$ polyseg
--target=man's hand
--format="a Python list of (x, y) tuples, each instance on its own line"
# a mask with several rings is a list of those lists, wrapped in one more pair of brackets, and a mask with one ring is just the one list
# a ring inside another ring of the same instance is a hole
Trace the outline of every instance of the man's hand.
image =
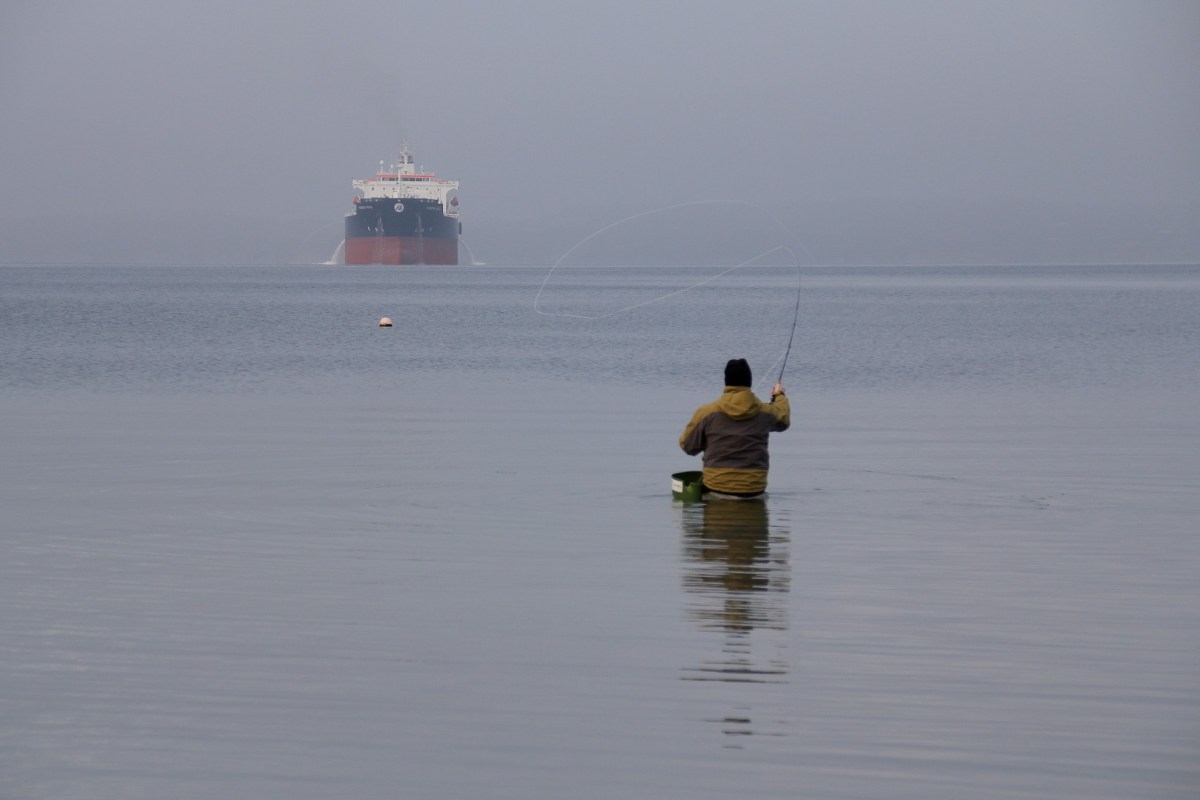
[(777, 381), (771, 392), (771, 398), (772, 400), (777, 396), (786, 394), (782, 386), (780, 381)]

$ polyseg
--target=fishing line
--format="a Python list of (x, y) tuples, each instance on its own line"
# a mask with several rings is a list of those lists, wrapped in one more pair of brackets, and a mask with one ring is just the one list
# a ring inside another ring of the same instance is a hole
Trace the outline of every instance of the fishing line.
[[(595, 231), (582, 239), (565, 252), (555, 263), (545, 277), (534, 300), (534, 311), (550, 316), (560, 316), (588, 318), (581, 315), (561, 314), (542, 312), (539, 307), (540, 298), (550, 278), (558, 267), (575, 251), (592, 239), (613, 228), (644, 217), (686, 207), (727, 203), (732, 201), (721, 201), (704, 200), (681, 203), (662, 207), (638, 213), (616, 221)], [(620, 309), (617, 313), (628, 309)]]
[[(581, 314), (566, 312), (550, 312), (541, 310), (539, 303), (542, 292), (549, 278), (549, 273), (542, 285), (534, 302), (534, 309), (537, 313), (547, 316), (594, 320), (601, 320), (660, 301), (697, 288), (713, 281), (777, 252), (784, 251), (790, 253), (795, 260), (795, 253), (789, 247), (781, 245), (767, 251), (716, 274), (697, 281), (687, 286), (655, 297), (651, 299), (628, 305), (608, 313), (596, 315)], [(551, 274), (558, 265), (557, 263), (552, 269)]]
[[(533, 308), (536, 313), (545, 316), (579, 319), (594, 321), (607, 319), (696, 289), (774, 254), (784, 252), (790, 255), (797, 269), (797, 289), (794, 313), (786, 350), (763, 374), (770, 375), (777, 364), (781, 364), (778, 379), (781, 382), (792, 347), (798, 322), (802, 286), (801, 261), (795, 250), (786, 245), (779, 245), (737, 264), (682, 288), (659, 295), (648, 300), (630, 304), (604, 314), (586, 314), (566, 312), (545, 311), (541, 307), (541, 300), (551, 279), (560, 266), (576, 251), (588, 242), (610, 230), (645, 217), (688, 207), (727, 205), (744, 207), (752, 210), (767, 218), (786, 234), (787, 229), (780, 220), (768, 211), (754, 204), (742, 201), (718, 200), (698, 200), (669, 205), (631, 215), (602, 227), (580, 240), (570, 248), (553, 264), (543, 280), (533, 301)], [(811, 254), (804, 250), (808, 260), (812, 262)]]

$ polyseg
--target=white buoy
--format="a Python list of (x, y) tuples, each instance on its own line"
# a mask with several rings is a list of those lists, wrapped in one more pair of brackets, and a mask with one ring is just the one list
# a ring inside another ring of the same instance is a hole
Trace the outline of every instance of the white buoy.
[(379, 327), (392, 327), (392, 320), (387, 317), (382, 317), (379, 322)]

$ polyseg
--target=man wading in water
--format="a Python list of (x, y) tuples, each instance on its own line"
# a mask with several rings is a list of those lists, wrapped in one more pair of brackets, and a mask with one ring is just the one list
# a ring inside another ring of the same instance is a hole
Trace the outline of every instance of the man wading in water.
[(715, 401), (698, 408), (685, 428), (679, 442), (684, 452), (693, 456), (703, 452), (703, 491), (746, 498), (759, 496), (766, 491), (769, 464), (768, 437), (771, 432), (786, 430), (790, 424), (790, 406), (779, 381), (772, 390), (770, 403), (763, 403), (753, 394), (751, 369), (745, 359), (732, 359), (725, 366), (725, 387), (722, 396)]

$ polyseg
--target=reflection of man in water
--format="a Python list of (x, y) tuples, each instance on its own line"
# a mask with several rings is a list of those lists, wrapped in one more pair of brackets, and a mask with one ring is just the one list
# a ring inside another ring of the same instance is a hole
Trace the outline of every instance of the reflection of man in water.
[(772, 558), (767, 505), (763, 502), (716, 501), (686, 510), (683, 522), (685, 555), (688, 562), (684, 583), (689, 592), (704, 596), (706, 600), (695, 605), (692, 613), (709, 627), (717, 627), (732, 633), (748, 633), (757, 627), (778, 628), (784, 625), (784, 599), (772, 600), (758, 592), (788, 592), (788, 568), (786, 556), (786, 541), (775, 543), (784, 549)]
[(690, 456), (703, 452), (703, 491), (745, 497), (754, 497), (765, 493), (769, 466), (768, 437), (771, 432), (786, 430), (790, 424), (790, 405), (779, 381), (772, 390), (770, 403), (762, 403), (751, 390), (752, 380), (751, 370), (745, 359), (732, 359), (725, 367), (725, 389), (719, 399), (696, 410), (680, 438), (680, 447)]
[(703, 682), (715, 687), (708, 693), (709, 701), (726, 710), (705, 716), (706, 721), (718, 725), (728, 747), (738, 747), (751, 736), (789, 736), (789, 723), (781, 711), (790, 701), (788, 645), (789, 533), (784, 526), (771, 527), (765, 500), (718, 500), (681, 506), (683, 533), (683, 581), (688, 600), (688, 614), (705, 631), (722, 635), (719, 652), (710, 651), (697, 665), (683, 667), (681, 680)]

